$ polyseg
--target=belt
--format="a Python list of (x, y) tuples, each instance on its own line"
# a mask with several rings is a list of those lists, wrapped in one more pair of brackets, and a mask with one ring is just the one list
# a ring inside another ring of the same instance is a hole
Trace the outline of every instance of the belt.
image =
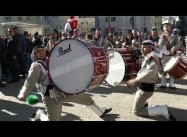
[(138, 86), (141, 90), (148, 92), (153, 92), (154, 90), (155, 84), (153, 83), (139, 83)]

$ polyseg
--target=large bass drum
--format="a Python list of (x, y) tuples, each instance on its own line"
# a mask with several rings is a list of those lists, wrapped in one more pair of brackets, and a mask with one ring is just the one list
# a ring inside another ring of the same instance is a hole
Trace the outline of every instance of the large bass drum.
[(107, 84), (109, 84), (111, 86), (115, 86), (122, 82), (125, 82), (131, 79), (132, 78), (136, 77), (137, 74), (141, 67), (141, 61), (134, 59), (133, 55), (132, 57), (132, 52), (127, 50), (126, 48), (116, 48), (114, 49), (110, 49), (106, 51), (107, 55), (109, 59), (109, 72), (105, 80)]
[(87, 90), (87, 89), (91, 89), (99, 86), (105, 79), (108, 73), (108, 59), (104, 51), (101, 47), (99, 47), (93, 43), (85, 41), (70, 38), (70, 39), (63, 40), (56, 44), (52, 51), (50, 52), (49, 59), (48, 63), (49, 75), (52, 81), (58, 89), (68, 94), (76, 95)]

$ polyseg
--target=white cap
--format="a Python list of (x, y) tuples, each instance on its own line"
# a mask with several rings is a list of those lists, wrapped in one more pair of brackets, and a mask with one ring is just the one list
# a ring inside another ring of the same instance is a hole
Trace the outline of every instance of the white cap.
[(163, 26), (165, 24), (170, 24), (171, 26), (172, 22), (170, 20), (166, 20), (162, 22)]

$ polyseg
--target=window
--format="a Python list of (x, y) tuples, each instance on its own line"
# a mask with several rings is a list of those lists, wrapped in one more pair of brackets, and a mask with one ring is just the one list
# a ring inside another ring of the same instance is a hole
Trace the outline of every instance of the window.
[(18, 17), (18, 21), (22, 21), (22, 17)]
[(116, 21), (116, 17), (111, 17), (111, 22), (115, 22)]
[(46, 21), (47, 20), (49, 19), (49, 16), (46, 16), (44, 17)]
[(83, 22), (81, 22), (81, 25), (83, 25)]
[(27, 16), (27, 20), (31, 20), (31, 16)]
[(36, 16), (36, 19), (40, 19), (40, 16)]
[(52, 16), (52, 18), (58, 18), (58, 16)]
[(5, 21), (11, 21), (11, 17), (5, 17)]
[(155, 26), (157, 26), (157, 23), (155, 23)]
[(109, 18), (105, 18), (105, 22), (109, 22)]

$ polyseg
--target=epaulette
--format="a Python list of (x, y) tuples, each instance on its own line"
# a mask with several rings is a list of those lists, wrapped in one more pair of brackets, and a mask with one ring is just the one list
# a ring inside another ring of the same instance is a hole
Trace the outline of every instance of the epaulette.
[(150, 56), (150, 57), (146, 62), (146, 64), (151, 65), (149, 64), (153, 61), (157, 63), (158, 64), (157, 60), (152, 56)]

